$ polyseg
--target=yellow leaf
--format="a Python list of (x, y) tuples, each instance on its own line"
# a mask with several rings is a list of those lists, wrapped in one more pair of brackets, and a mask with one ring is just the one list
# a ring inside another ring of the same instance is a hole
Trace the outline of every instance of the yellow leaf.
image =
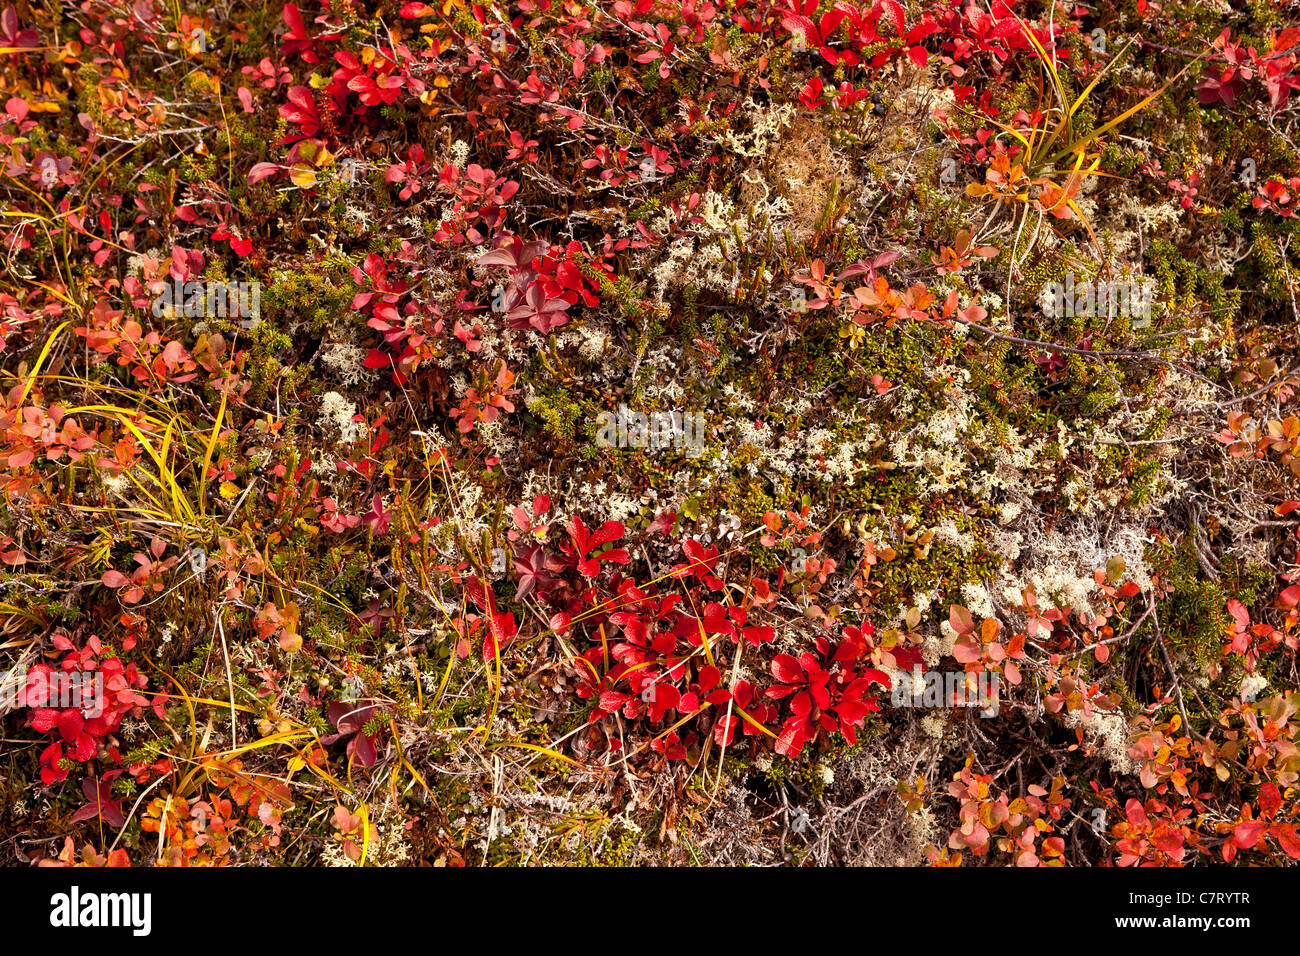
[(322, 168), (333, 162), (334, 156), (322, 142), (315, 140), (304, 140), (299, 145), (299, 156), (316, 168)]

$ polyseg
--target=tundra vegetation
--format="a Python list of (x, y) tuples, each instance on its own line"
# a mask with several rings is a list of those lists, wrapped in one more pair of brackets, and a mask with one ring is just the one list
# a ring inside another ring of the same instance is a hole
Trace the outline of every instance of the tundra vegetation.
[[(1285, 865), (1300, 857), (1297, 644), (1300, 639), (1300, 260), (1291, 268), (1300, 180), (1300, 27), (1293, 2), (958, 0), (520, 0), (504, 3), (20, 0), (0, 11), (3, 282), (0, 286), (0, 668), (4, 673), (0, 824), (5, 860), (44, 865)], [(94, 686), (93, 707), (64, 692)]]

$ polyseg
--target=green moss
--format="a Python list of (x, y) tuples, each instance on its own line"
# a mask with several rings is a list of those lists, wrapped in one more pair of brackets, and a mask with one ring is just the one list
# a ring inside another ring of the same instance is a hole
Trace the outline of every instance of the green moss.
[(1223, 559), (1217, 581), (1205, 577), (1197, 560), (1192, 539), (1188, 534), (1177, 547), (1164, 544), (1156, 546), (1155, 553), (1167, 582), (1173, 589), (1161, 612), (1163, 632), (1170, 648), (1185, 651), (1200, 668), (1219, 662), (1229, 619), (1226, 609), (1228, 600), (1236, 598), (1249, 608), (1271, 582), (1271, 575), (1267, 568), (1227, 556)]

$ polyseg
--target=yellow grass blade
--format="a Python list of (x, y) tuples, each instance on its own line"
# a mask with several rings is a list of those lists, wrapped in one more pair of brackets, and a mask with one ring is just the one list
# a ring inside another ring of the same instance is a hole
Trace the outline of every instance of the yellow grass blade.
[(363, 868), (366, 863), (370, 841), (370, 833), (368, 805), (363, 802), (358, 807), (359, 815), (361, 818), (362, 840), (362, 851), (358, 866)]
[(167, 425), (164, 437), (163, 452), (158, 451), (141, 430), (124, 415), (118, 414), (119, 420), (133, 435), (154, 461), (159, 471), (158, 482), (160, 487), (169, 490), (173, 506), (173, 515), (177, 512), (188, 522), (192, 522), (195, 517), (194, 512), (166, 461), (165, 454), (168, 449), (172, 427), (175, 419)]
[(543, 746), (522, 742), (504, 742), (491, 745), (491, 749), (512, 748), (524, 749), (537, 752), (553, 759), (572, 766), (577, 769), (582, 770), (593, 769), (585, 767), (573, 759), (554, 750)]
[(1138, 103), (1103, 125), (1049, 158), (1048, 162), (1053, 162), (1076, 151), (1080, 151), (1094, 140), (1103, 135), (1143, 110), (1167, 91), (1190, 67), (1193, 63), (1189, 62), (1182, 70), (1156, 91), (1146, 97)]
[(27, 382), (18, 400), (19, 408), (24, 404), (29, 393), (34, 384), (35, 380), (55, 341), (64, 328), (71, 324), (71, 319), (60, 324), (47, 339), (28, 377)]
[(1063, 119), (1051, 136), (1043, 144), (1043, 152), (1047, 151), (1055, 141), (1060, 132), (1068, 129), (1074, 115), (1110, 69), (1119, 62), (1135, 40), (1130, 40), (1093, 78), (1065, 112)]
[(199, 488), (198, 497), (200, 514), (204, 514), (206, 510), (206, 498), (207, 474), (223, 422), (227, 404), (228, 394), (223, 390), (220, 404), (214, 426), (206, 446), (199, 478)]

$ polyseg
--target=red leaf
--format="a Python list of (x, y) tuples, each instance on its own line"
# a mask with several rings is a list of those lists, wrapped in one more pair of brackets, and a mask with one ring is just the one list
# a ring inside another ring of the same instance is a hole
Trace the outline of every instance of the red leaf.
[(74, 741), (81, 733), (84, 723), (83, 717), (75, 710), (69, 709), (62, 712), (58, 718), (58, 730), (65, 740)]
[(1233, 599), (1228, 602), (1227, 606), (1227, 610), (1234, 619), (1238, 630), (1243, 630), (1249, 627), (1250, 622), (1249, 613), (1243, 604), (1239, 600)]
[(373, 737), (363, 733), (357, 733), (350, 741), (347, 749), (350, 757), (359, 767), (372, 767), (377, 761), (377, 754)]
[(973, 618), (969, 611), (960, 605), (951, 605), (950, 610), (949, 623), (957, 633), (963, 635), (969, 633), (975, 629)]
[(1172, 859), (1176, 861), (1181, 860), (1185, 852), (1181, 830), (1165, 830), (1153, 833), (1151, 839), (1153, 844)]
[(716, 666), (710, 665), (706, 665), (700, 669), (698, 680), (701, 689), (706, 692), (717, 686), (721, 680), (721, 672)]
[(1266, 817), (1270, 818), (1275, 815), (1280, 808), (1282, 802), (1279, 789), (1274, 783), (1268, 782), (1261, 787), (1258, 800), (1261, 813)]
[(788, 654), (778, 654), (771, 663), (771, 674), (784, 683), (798, 683), (804, 678), (803, 670), (796, 659)]
[(1261, 820), (1250, 820), (1239, 823), (1233, 830), (1232, 839), (1235, 845), (1241, 848), (1252, 848), (1258, 843), (1266, 826), (1265, 822)]
[(1150, 821), (1141, 802), (1131, 797), (1126, 804), (1125, 809), (1125, 814), (1129, 823), (1140, 830), (1144, 830), (1150, 827)]
[(252, 167), (248, 174), (247, 181), (250, 186), (258, 182), (285, 170), (284, 166), (278, 164), (266, 162), (259, 162)]
[(89, 803), (84, 805), (74, 812), (70, 818), (70, 822), (82, 822), (88, 820), (97, 818), (100, 814), (100, 805), (93, 803)]
[(883, 0), (881, 5), (884, 14), (884, 18), (889, 20), (893, 26), (897, 35), (901, 37), (905, 31), (904, 11), (900, 3), (895, 0)]
[(1300, 837), (1294, 824), (1284, 824), (1273, 828), (1272, 834), (1278, 841), (1284, 852), (1293, 859), (1300, 859)]
[(715, 742), (722, 746), (728, 746), (733, 742), (736, 731), (740, 725), (740, 718), (735, 715), (725, 715), (715, 726), (714, 736)]
[(627, 694), (609, 690), (605, 690), (601, 695), (599, 701), (599, 709), (612, 713), (618, 710), (629, 701), (633, 700), (632, 696)]
[(804, 724), (796, 719), (792, 719), (783, 729), (774, 745), (776, 752), (792, 758), (797, 756), (802, 749), (805, 739)]

